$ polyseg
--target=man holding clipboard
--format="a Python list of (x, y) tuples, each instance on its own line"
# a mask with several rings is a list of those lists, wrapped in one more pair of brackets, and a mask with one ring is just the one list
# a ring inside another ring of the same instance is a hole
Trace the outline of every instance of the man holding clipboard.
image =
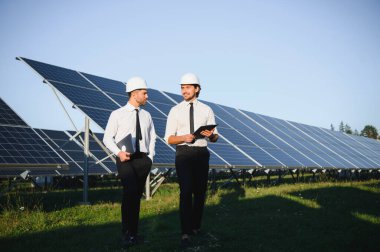
[(168, 144), (176, 145), (176, 154), (175, 163), (180, 189), (180, 215), (182, 236), (181, 237), (181, 246), (185, 247), (189, 246), (190, 242), (189, 236), (199, 234), (200, 230), (206, 194), (209, 169), (209, 162), (210, 154), (207, 148), (207, 141), (216, 142), (218, 138), (214, 114), (211, 108), (197, 99), (201, 90), (199, 78), (195, 74), (189, 73), (182, 76), (181, 81), (181, 92), (184, 100), (172, 108), (168, 116), (166, 128), (165, 139)]
[(140, 106), (145, 105), (148, 98), (146, 81), (139, 77), (132, 77), (127, 82), (126, 88), (129, 98), (128, 104), (112, 112), (109, 118), (105, 131), (103, 141), (106, 147), (116, 155), (118, 175), (123, 186), (123, 195), (121, 208), (122, 222), (122, 240), (124, 246), (134, 246), (138, 241), (138, 226), (140, 206), (140, 201), (148, 174), (149, 174), (155, 152), (155, 146), (156, 136), (153, 121), (149, 112), (140, 108)]

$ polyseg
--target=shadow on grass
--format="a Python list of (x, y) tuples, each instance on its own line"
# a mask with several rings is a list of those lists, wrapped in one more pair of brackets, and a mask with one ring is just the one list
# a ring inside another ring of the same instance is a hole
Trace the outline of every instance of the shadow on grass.
[[(245, 199), (245, 189), (240, 187), (234, 187), (224, 191), (220, 196), (220, 203), (216, 205), (208, 205), (205, 210), (202, 234), (192, 238), (193, 246), (186, 251), (380, 251), (379, 235), (380, 231), (380, 225), (357, 218), (353, 213), (357, 212), (375, 216), (380, 219), (380, 194), (349, 187), (333, 187), (300, 191), (289, 194), (272, 195)], [(3, 251), (21, 251), (25, 249), (43, 251), (124, 251), (120, 246), (119, 223), (111, 223), (104, 225), (84, 226), (60, 229), (52, 231), (27, 234), (12, 238), (1, 239), (1, 247)], [(178, 251), (179, 239), (179, 219), (177, 210), (141, 219), (140, 232), (146, 235), (146, 242), (127, 251)], [(105, 191), (106, 196), (109, 192)]]
[[(4, 196), (0, 199), (0, 213), (6, 208), (17, 209), (21, 207), (31, 210), (36, 210), (36, 208), (45, 212), (50, 212), (79, 205), (83, 200), (83, 190), (61, 190), (63, 191), (41, 192), (42, 191), (12, 193)], [(88, 195), (88, 201), (93, 205), (103, 203), (119, 203), (122, 196), (121, 188), (114, 187), (112, 188), (104, 188), (91, 190)]]

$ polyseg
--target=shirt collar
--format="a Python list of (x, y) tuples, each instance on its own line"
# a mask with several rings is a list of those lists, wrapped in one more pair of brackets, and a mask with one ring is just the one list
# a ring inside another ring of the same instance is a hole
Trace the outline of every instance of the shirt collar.
[(140, 112), (140, 107), (137, 108), (133, 106), (133, 105), (128, 102), (124, 107), (129, 111), (135, 111), (133, 110), (138, 109)]
[[(198, 101), (197, 98), (192, 101), (193, 105), (197, 105)], [(190, 102), (186, 101), (184, 101), (186, 106), (187, 106), (191, 103)]]

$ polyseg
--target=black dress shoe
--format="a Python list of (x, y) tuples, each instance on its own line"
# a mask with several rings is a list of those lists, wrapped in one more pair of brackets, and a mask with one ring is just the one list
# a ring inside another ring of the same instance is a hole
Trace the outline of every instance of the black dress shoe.
[(138, 242), (137, 237), (133, 236), (127, 236), (129, 237), (125, 237), (125, 239), (123, 239), (122, 243), (123, 247), (131, 247), (137, 244), (138, 244)]
[(180, 247), (181, 249), (185, 249), (189, 247), (190, 245), (190, 239), (187, 237), (183, 238), (181, 238)]
[(199, 229), (193, 229), (191, 235), (192, 235), (196, 236), (201, 234), (201, 230)]

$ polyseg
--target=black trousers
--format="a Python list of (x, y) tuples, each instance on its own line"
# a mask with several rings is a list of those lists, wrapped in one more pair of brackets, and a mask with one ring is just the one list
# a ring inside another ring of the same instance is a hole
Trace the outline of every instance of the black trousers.
[(191, 234), (193, 229), (200, 229), (206, 195), (209, 167), (209, 162), (210, 154), (207, 147), (191, 147), (184, 145), (178, 145), (176, 148), (176, 158), (175, 160), (176, 170), (179, 182), (180, 190), (180, 217), (182, 234)]
[(123, 188), (123, 194), (121, 207), (122, 227), (122, 234), (125, 234), (127, 232), (132, 236), (137, 235), (138, 231), (138, 226), (140, 207), (140, 202), (141, 198), (144, 188), (147, 177), (150, 171), (152, 164), (152, 160), (144, 153), (140, 153), (142, 154), (137, 154), (130, 160), (126, 162), (121, 162), (117, 156), (117, 163), (118, 175), (121, 179), (121, 181)]

